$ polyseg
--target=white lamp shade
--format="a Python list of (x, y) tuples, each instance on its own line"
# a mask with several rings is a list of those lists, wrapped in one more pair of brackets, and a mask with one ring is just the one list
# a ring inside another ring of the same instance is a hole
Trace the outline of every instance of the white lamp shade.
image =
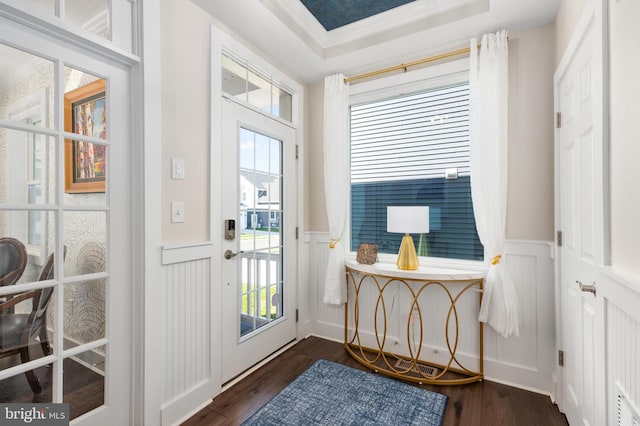
[(412, 234), (425, 233), (429, 232), (429, 206), (387, 206), (387, 232)]

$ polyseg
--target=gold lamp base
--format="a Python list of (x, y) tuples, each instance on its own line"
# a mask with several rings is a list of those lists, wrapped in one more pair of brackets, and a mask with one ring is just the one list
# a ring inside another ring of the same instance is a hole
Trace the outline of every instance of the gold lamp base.
[(412, 237), (407, 232), (403, 237), (399, 251), (397, 261), (397, 267), (402, 270), (417, 270), (419, 267), (419, 263)]

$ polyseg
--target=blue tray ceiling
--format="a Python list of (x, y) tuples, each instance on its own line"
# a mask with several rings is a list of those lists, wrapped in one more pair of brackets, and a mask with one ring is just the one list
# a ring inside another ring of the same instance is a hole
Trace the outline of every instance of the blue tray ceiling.
[(329, 31), (358, 21), (414, 1), (415, 0), (300, 0), (303, 4), (328, 32)]

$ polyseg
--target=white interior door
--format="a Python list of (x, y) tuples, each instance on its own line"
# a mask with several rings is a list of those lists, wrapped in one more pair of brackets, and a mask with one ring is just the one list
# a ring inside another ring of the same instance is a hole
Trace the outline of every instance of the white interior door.
[[(0, 55), (3, 59), (2, 97), (8, 100), (9, 108), (0, 107), (0, 163), (24, 165), (7, 179), (0, 179), (0, 193), (10, 195), (0, 197), (0, 237), (15, 237), (27, 245), (28, 263), (20, 281), (9, 288), (0, 288), (0, 295), (37, 290), (36, 302), (16, 305), (15, 312), (31, 313), (43, 321), (31, 325), (32, 340), (27, 344), (30, 360), (4, 357), (0, 370), (0, 388), (11, 389), (8, 402), (69, 403), (74, 424), (101, 425), (128, 424), (130, 420), (131, 305), (130, 174), (129, 71), (124, 67), (105, 62), (94, 55), (87, 55), (77, 48), (72, 49), (46, 36), (0, 19)], [(33, 371), (42, 389), (38, 393), (25, 379), (25, 371)], [(47, 259), (52, 259), (53, 270), (47, 274)]]
[(561, 233), (561, 245), (559, 249), (559, 286), (561, 321), (561, 349), (563, 353), (561, 408), (571, 425), (598, 425), (603, 418), (605, 397), (603, 342), (604, 317), (602, 297), (597, 295), (597, 267), (605, 262), (604, 184), (605, 180), (602, 106), (602, 66), (597, 51), (597, 32), (592, 18), (583, 33), (563, 71), (556, 79), (556, 93), (557, 109), (561, 114), (561, 126), (557, 132), (556, 160), (557, 164), (557, 226)]
[(234, 236), (227, 232), (222, 244), (223, 251), (228, 253), (222, 261), (223, 330), (222, 335), (222, 381), (226, 382), (293, 340), (296, 332), (295, 315), (297, 254), (295, 243), (296, 213), (295, 130), (282, 122), (227, 99), (223, 99), (223, 157), (221, 175), (223, 186), (221, 207), (226, 229), (235, 228)]

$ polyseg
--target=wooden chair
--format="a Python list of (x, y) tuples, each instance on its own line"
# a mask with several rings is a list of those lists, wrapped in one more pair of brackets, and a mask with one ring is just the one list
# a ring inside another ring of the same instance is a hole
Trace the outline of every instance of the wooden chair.
[(0, 286), (6, 286), (15, 284), (21, 277), (26, 267), (27, 261), (27, 252), (25, 246), (19, 240), (12, 238), (5, 237), (0, 239)]
[[(51, 351), (48, 341), (46, 326), (46, 313), (54, 288), (45, 288), (12, 294), (6, 302), (0, 304), (0, 358), (20, 354), (21, 362), (26, 363), (31, 360), (29, 350), (32, 345), (39, 343), (45, 356), (49, 355)], [(53, 278), (54, 258), (53, 252), (43, 267), (39, 277), (40, 281)], [(34, 393), (40, 393), (42, 389), (39, 380), (32, 370), (25, 372), (25, 374), (30, 386)], [(16, 313), (12, 312), (16, 304), (32, 299), (32, 310), (28, 313)]]

